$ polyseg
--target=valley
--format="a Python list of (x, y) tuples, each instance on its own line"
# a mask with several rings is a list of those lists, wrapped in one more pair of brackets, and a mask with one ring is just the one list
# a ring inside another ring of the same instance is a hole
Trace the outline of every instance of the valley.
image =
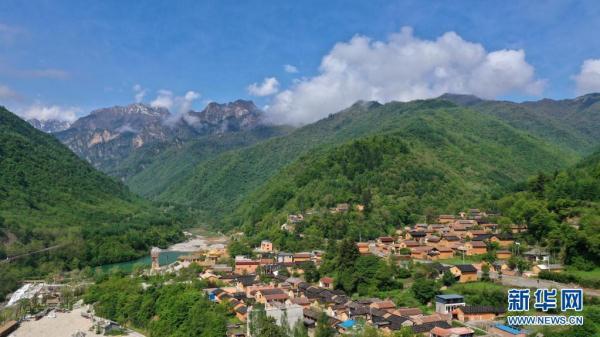
[(171, 337), (600, 337), (600, 42), (600, 3), (593, 1), (368, 1), (116, 1), (4, 0), (0, 2), (0, 337), (79, 337), (102, 336)]
[[(1, 267), (11, 276), (4, 291), (11, 291), (19, 278), (45, 277), (44, 267), (89, 285), (90, 279), (100, 286), (126, 274), (143, 275), (153, 269), (154, 281), (194, 279), (191, 270), (205, 270), (200, 287), (222, 286), (229, 269), (238, 275), (251, 275), (259, 269), (267, 273), (254, 281), (278, 280), (278, 271), (289, 277), (303, 274), (307, 282), (332, 275), (338, 289), (361, 296), (396, 297), (396, 303), (419, 306), (415, 284), (431, 270), (431, 259), (441, 269), (466, 265), (464, 252), (478, 271), (475, 280), (516, 285), (536, 284), (536, 277), (562, 281), (545, 272), (533, 275), (523, 269), (536, 267), (522, 255), (498, 258), (509, 247), (493, 245), (489, 238), (501, 237), (516, 224), (527, 229), (515, 237), (521, 246), (558, 252), (554, 262), (568, 264), (571, 275), (598, 268), (597, 219), (600, 188), (595, 137), (589, 129), (578, 129), (531, 103), (520, 105), (485, 101), (461, 95), (445, 95), (440, 98), (402, 103), (359, 102), (318, 122), (298, 128), (268, 125), (261, 121), (262, 112), (250, 102), (214, 103), (196, 115), (204, 122), (188, 123), (184, 117), (173, 122), (170, 111), (138, 104), (97, 110), (50, 136), (37, 131), (4, 111), (12, 135), (27, 134), (27, 141), (54, 147), (57, 153), (69, 153), (53, 136), (82, 158), (70, 158), (71, 165), (92, 166), (113, 177), (109, 178), (89, 168), (84, 169), (107, 182), (95, 190), (118, 189), (119, 199), (125, 205), (120, 216), (111, 205), (110, 216), (100, 216), (103, 204), (95, 204), (93, 212), (69, 215), (68, 232), (85, 240), (78, 250), (64, 244), (65, 238), (47, 231), (53, 226), (49, 209), (72, 209), (56, 202), (37, 194), (37, 201), (15, 203), (23, 206), (1, 209), (6, 233), (10, 234), (2, 249), (7, 259)], [(6, 160), (2, 164), (24, 178), (18, 186), (5, 180), (3, 189), (15, 200), (37, 185), (25, 174), (31, 171)], [(476, 223), (474, 229), (465, 229), (482, 237), (483, 249), (473, 248), (458, 227), (444, 225), (443, 214), (455, 214), (452, 221)], [(506, 109), (536, 115), (546, 126), (532, 130)], [(361, 257), (353, 261), (352, 278), (339, 264), (355, 241)], [(134, 323), (104, 312), (105, 317), (154, 335), (157, 326)], [(30, 209), (44, 217), (45, 230), (18, 213)], [(361, 280), (365, 262), (380, 268), (364, 280), (375, 277), (379, 284)], [(163, 268), (155, 270), (148, 251), (152, 245), (163, 248), (156, 261)], [(461, 212), (476, 204), (487, 211), (474, 218)], [(454, 237), (460, 241), (447, 247), (425, 242)], [(583, 287), (597, 288), (597, 282), (569, 276)], [(292, 266), (282, 270), (279, 255), (289, 253)], [(95, 229), (77, 219), (97, 219), (101, 219)], [(117, 228), (124, 218), (129, 222), (127, 235)], [(23, 241), (24, 230), (29, 230), (38, 241)], [(424, 233), (426, 240), (413, 245), (415, 233)], [(573, 100), (571, 106), (597, 98), (592, 96)], [(10, 141), (3, 146), (3, 153), (17, 149)], [(206, 238), (206, 232), (226, 232), (224, 236)], [(403, 284), (412, 285), (409, 291), (394, 291)], [(391, 265), (370, 258), (399, 260)], [(429, 308), (421, 306), (425, 313), (435, 315)], [(383, 243), (388, 234), (393, 246)], [(443, 284), (447, 275), (437, 272)], [(238, 314), (233, 322), (247, 320)], [(229, 243), (229, 248), (210, 248)], [(32, 162), (46, 159), (31, 156)], [(315, 263), (316, 271), (305, 263)]]

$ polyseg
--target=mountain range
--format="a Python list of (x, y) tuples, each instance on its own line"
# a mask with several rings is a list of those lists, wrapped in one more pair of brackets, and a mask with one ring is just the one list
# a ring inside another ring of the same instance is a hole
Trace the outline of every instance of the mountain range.
[[(81, 157), (86, 159), (99, 169), (123, 181), (135, 192), (152, 200), (174, 202), (201, 209), (207, 222), (215, 222), (252, 200), (251, 194), (268, 189), (269, 180), (303, 156), (316, 155), (355, 140), (375, 135), (396, 133), (398, 137), (419, 142), (424, 151), (444, 163), (452, 163), (455, 175), (467, 172), (468, 164), (453, 164), (467, 159), (476, 160), (477, 166), (490, 166), (490, 172), (477, 171), (478, 177), (467, 186), (478, 186), (487, 193), (500, 186), (516, 182), (540, 170), (551, 170), (566, 167), (593, 150), (598, 144), (600, 95), (592, 94), (568, 100), (544, 100), (520, 103), (486, 100), (467, 95), (447, 94), (435, 99), (404, 103), (394, 102), (383, 105), (376, 102), (358, 102), (350, 107), (315, 123), (295, 129), (290, 127), (266, 125), (261, 122), (263, 114), (252, 102), (240, 100), (224, 104), (211, 103), (202, 111), (176, 116), (164, 109), (138, 104), (97, 110), (73, 123), (71, 128), (53, 134)], [(446, 142), (457, 136), (462, 139), (461, 149), (483, 150), (481, 143), (490, 142), (487, 151), (471, 157), (466, 153), (451, 153), (455, 146), (432, 153), (426, 145), (436, 135)], [(505, 170), (492, 169), (507, 161), (508, 155), (522, 162)], [(497, 152), (493, 144), (502, 144), (504, 152)], [(526, 160), (540, 155), (539, 161)]]
[[(12, 290), (19, 278), (41, 276), (53, 270), (79, 268), (126, 260), (145, 254), (152, 245), (164, 246), (181, 238), (181, 225), (207, 224), (222, 229), (241, 227), (256, 237), (281, 237), (279, 229), (289, 214), (309, 210), (327, 210), (339, 203), (364, 204), (364, 212), (341, 218), (317, 218), (303, 230), (309, 237), (377, 236), (395, 226), (423, 220), (419, 216), (451, 212), (475, 205), (489, 205), (489, 200), (500, 200), (499, 208), (534, 227), (539, 219), (555, 224), (573, 221), (583, 214), (577, 225), (592, 234), (598, 204), (572, 197), (577, 208), (566, 208), (561, 216), (552, 215), (564, 194), (551, 192), (569, 187), (581, 195), (597, 198), (598, 185), (597, 166), (586, 174), (574, 165), (599, 147), (599, 95), (592, 94), (570, 100), (515, 103), (483, 100), (465, 95), (445, 95), (437, 99), (385, 103), (360, 101), (317, 122), (296, 128), (263, 124), (264, 113), (251, 102), (240, 100), (224, 104), (210, 103), (204, 110), (177, 115), (161, 108), (138, 104), (96, 110), (72, 123), (67, 129), (46, 135), (3, 108), (0, 112), (0, 229), (0, 257), (57, 246), (58, 250), (16, 263), (1, 265), (0, 294)], [(528, 178), (534, 174), (554, 177), (548, 200), (533, 201), (532, 208), (522, 207), (538, 194), (510, 194)], [(576, 237), (573, 248), (579, 240), (589, 246), (592, 239)], [(29, 123), (48, 130), (51, 123)], [(572, 261), (585, 253), (576, 250), (572, 257)], [(576, 182), (565, 181), (564, 174)]]
[(228, 104), (211, 103), (203, 110), (198, 112), (190, 111), (182, 115), (171, 114), (166, 108), (154, 107), (139, 103), (95, 110), (88, 115), (77, 120), (66, 129), (53, 134), (77, 154), (91, 163), (97, 168), (125, 181), (132, 175), (143, 169), (150, 161), (168, 147), (179, 147), (194, 139), (212, 135), (220, 135), (232, 132), (252, 130), (259, 124), (260, 110), (250, 101), (239, 100)]

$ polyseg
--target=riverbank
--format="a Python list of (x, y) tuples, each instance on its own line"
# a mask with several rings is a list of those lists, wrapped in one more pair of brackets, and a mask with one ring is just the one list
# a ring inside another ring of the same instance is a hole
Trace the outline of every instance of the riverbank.
[[(159, 264), (162, 266), (168, 265), (177, 261), (179, 256), (200, 251), (207, 251), (213, 249), (226, 249), (229, 239), (228, 237), (220, 234), (213, 235), (205, 234), (195, 234), (199, 232), (191, 231), (189, 232), (184, 232), (188, 240), (174, 244), (165, 249), (162, 250), (159, 255)], [(149, 253), (148, 255), (134, 260), (106, 265), (100, 267), (102, 271), (107, 272), (115, 269), (119, 269), (125, 272), (132, 272), (136, 266), (146, 268), (151, 265), (151, 258)]]
[(222, 235), (208, 236), (189, 233), (185, 233), (190, 235), (188, 240), (184, 241), (186, 242), (177, 243), (167, 248), (167, 251), (182, 252), (194, 252), (202, 250), (209, 250), (215, 248), (223, 248), (227, 245), (228, 241), (228, 237)]

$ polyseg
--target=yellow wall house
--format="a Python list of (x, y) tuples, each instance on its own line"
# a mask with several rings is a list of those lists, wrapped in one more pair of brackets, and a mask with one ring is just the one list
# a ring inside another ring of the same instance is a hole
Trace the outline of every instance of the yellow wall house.
[(469, 264), (464, 264), (466, 265), (457, 265), (453, 266), (450, 270), (455, 276), (459, 278), (459, 283), (473, 282), (478, 280), (477, 274), (477, 270), (474, 266)]

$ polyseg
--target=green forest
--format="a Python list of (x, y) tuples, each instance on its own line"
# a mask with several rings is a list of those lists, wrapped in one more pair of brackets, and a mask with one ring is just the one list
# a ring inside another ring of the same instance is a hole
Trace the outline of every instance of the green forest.
[[(109, 318), (122, 324), (143, 331), (148, 337), (187, 337), (191, 336), (208, 337), (221, 337), (226, 335), (226, 326), (228, 321), (229, 309), (226, 305), (216, 304), (209, 301), (203, 290), (207, 285), (192, 276), (193, 282), (188, 284), (182, 283), (183, 279), (179, 278), (175, 284), (163, 285), (168, 280), (163, 277), (147, 277), (142, 279), (114, 275), (101, 280), (87, 291), (84, 299), (86, 303), (93, 303), (96, 315)], [(142, 281), (147, 285), (142, 287)]]
[[(575, 163), (579, 157), (574, 151), (563, 149), (515, 128), (496, 118), (440, 100), (429, 100), (406, 103), (390, 103), (383, 105), (375, 103), (358, 103), (343, 111), (313, 124), (301, 128), (285, 136), (275, 137), (250, 147), (226, 152), (195, 167), (186, 184), (173, 184), (162, 194), (154, 197), (158, 200), (169, 200), (209, 211), (206, 221), (215, 223), (220, 227), (227, 223), (231, 227), (239, 225), (242, 213), (238, 211), (235, 218), (229, 215), (237, 209), (247, 210), (258, 198), (263, 199), (273, 191), (290, 186), (283, 186), (296, 178), (288, 177), (304, 169), (316, 169), (322, 159), (339, 147), (348, 148), (353, 141), (368, 142), (367, 138), (376, 136), (399, 138), (411, 152), (402, 156), (413, 161), (403, 161), (401, 165), (425, 164), (422, 180), (418, 175), (404, 178), (420, 182), (434, 172), (448, 181), (473, 183), (464, 192), (459, 190), (455, 193), (490, 193), (497, 188), (522, 180), (540, 170), (549, 171), (566, 167)], [(315, 178), (321, 181), (337, 179), (336, 172), (326, 172)], [(332, 202), (345, 202), (347, 195), (334, 195)], [(384, 163), (383, 170), (389, 169), (388, 165), (393, 165), (391, 158)], [(272, 211), (261, 206), (257, 213), (267, 213)], [(386, 177), (387, 172), (373, 172), (381, 178)], [(352, 175), (345, 178), (347, 183), (354, 183), (348, 179), (358, 179)], [(303, 191), (290, 190), (286, 192), (301, 195)], [(351, 157), (351, 161), (362, 161), (361, 157)], [(313, 206), (305, 203), (304, 208)]]
[(526, 237), (531, 243), (540, 243), (548, 248), (561, 261), (573, 265), (582, 270), (591, 270), (595, 267), (600, 265), (600, 152), (599, 150), (570, 169), (557, 171), (550, 174), (541, 173), (531, 178), (527, 182), (520, 185), (519, 191), (507, 195), (495, 202), (507, 221), (528, 224), (528, 231)]
[(97, 171), (89, 164), (74, 154), (53, 137), (35, 129), (5, 109), (0, 107), (0, 201), (0, 258), (4, 258), (37, 251), (47, 247), (58, 246), (54, 250), (21, 258), (9, 263), (0, 264), (0, 296), (14, 289), (17, 280), (27, 277), (42, 277), (50, 273), (127, 260), (146, 254), (152, 246), (165, 246), (182, 238), (181, 226), (188, 222), (186, 209), (168, 205), (153, 205), (130, 192), (124, 185)]

